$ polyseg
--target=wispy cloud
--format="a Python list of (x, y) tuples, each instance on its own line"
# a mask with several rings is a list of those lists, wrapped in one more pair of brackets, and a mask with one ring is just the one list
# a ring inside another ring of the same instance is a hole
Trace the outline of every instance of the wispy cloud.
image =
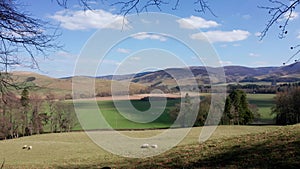
[(113, 60), (107, 59), (105, 59), (101, 62), (104, 64), (116, 65), (116, 66), (120, 65), (120, 62)]
[(288, 12), (284, 14), (284, 18), (287, 19), (289, 18), (290, 20), (294, 20), (298, 18), (299, 17), (299, 13), (294, 11), (291, 13)]
[(220, 61), (220, 64), (224, 66), (232, 65), (232, 62), (230, 61)]
[(105, 28), (112, 29), (124, 29), (124, 25), (126, 25), (128, 22), (124, 17), (120, 15), (116, 15), (106, 11), (99, 9), (101, 10), (92, 10), (94, 11), (89, 10), (83, 11), (85, 10), (76, 10), (78, 11), (70, 10), (64, 10), (56, 12), (53, 16), (49, 17), (53, 19), (60, 22), (62, 27), (66, 29), (72, 30), (76, 30), (97, 29), (101, 29)]
[(118, 48), (117, 51), (118, 53), (122, 53), (127, 54), (131, 52), (129, 49), (122, 48)]
[(217, 22), (209, 20), (206, 20), (200, 17), (194, 16), (193, 15), (188, 18), (183, 18), (176, 21), (179, 23), (179, 24), (181, 28), (190, 29), (191, 29), (208, 28), (220, 26), (221, 25), (217, 23)]
[(261, 36), (261, 32), (257, 32), (254, 34), (256, 37), (260, 37)]
[(74, 58), (78, 56), (79, 55), (74, 54), (64, 51), (57, 51), (55, 54), (56, 56), (71, 59), (69, 58)]
[(208, 32), (192, 34), (191, 37), (193, 39), (202, 40), (206, 40), (206, 37), (210, 42), (214, 43), (215, 42), (234, 42), (244, 40), (248, 38), (250, 34), (248, 31), (240, 30), (235, 30), (231, 31), (208, 31)]
[(253, 53), (249, 53), (249, 56), (252, 57), (259, 57), (260, 55), (261, 54)]
[(134, 35), (133, 38), (141, 40), (147, 39), (156, 40), (162, 41), (166, 41), (168, 39), (164, 36), (162, 35), (154, 34), (145, 32), (141, 32), (139, 33)]

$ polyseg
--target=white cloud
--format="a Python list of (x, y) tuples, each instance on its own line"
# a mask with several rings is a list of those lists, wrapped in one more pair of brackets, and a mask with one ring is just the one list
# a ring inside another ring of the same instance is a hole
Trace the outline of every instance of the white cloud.
[(224, 66), (228, 65), (232, 65), (232, 62), (230, 61), (220, 61), (220, 64)]
[(217, 22), (209, 20), (209, 21), (204, 19), (200, 17), (194, 16), (193, 15), (188, 18), (183, 18), (176, 21), (179, 23), (179, 24), (181, 28), (190, 29), (207, 28), (216, 27), (221, 25), (217, 23)]
[(69, 59), (74, 58), (75, 58), (79, 55), (77, 55), (64, 51), (58, 51), (54, 54), (56, 54), (56, 56)]
[(297, 12), (292, 12), (291, 14), (288, 12), (284, 14), (284, 18), (287, 19), (289, 18), (291, 20), (297, 19), (299, 17), (299, 13)]
[(260, 55), (261, 54), (253, 53), (249, 53), (249, 56), (254, 57), (259, 57)]
[(261, 32), (257, 32), (254, 34), (256, 37), (260, 37), (261, 36)]
[(206, 40), (206, 37), (210, 42), (214, 43), (215, 42), (234, 42), (244, 40), (248, 38), (250, 34), (248, 31), (240, 30), (235, 30), (231, 31), (208, 31), (208, 32), (192, 34), (191, 37), (192, 39), (205, 40)]
[(128, 49), (123, 48), (119, 48), (118, 47), (117, 52), (121, 53), (125, 53), (126, 54), (130, 53), (130, 50)]
[(106, 59), (101, 62), (104, 64), (117, 65), (115, 66), (121, 65), (119, 64), (121, 63), (114, 60)]
[(164, 36), (162, 35), (154, 34), (145, 32), (141, 32), (139, 33), (134, 35), (133, 38), (141, 40), (148, 39), (163, 41), (165, 41), (168, 39)]
[(119, 15), (115, 15), (109, 12), (102, 10), (92, 10), (94, 11), (89, 10), (83, 11), (85, 10), (72, 11), (74, 10), (63, 10), (57, 12), (52, 16), (49, 17), (53, 19), (60, 22), (62, 27), (66, 29), (73, 30), (97, 29), (109, 28), (110, 29), (124, 29), (129, 28), (125, 26), (128, 22), (127, 20), (122, 17), (124, 16)]

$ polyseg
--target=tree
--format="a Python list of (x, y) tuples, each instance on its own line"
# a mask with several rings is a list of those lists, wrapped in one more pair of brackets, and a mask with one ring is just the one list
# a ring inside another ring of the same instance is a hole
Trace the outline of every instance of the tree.
[(210, 108), (211, 100), (211, 96), (205, 96), (203, 100), (202, 99), (199, 106), (199, 110), (196, 121), (194, 125), (195, 126), (204, 126), (206, 119), (207, 119)]
[(272, 113), (275, 114), (276, 114), (276, 123), (282, 125), (293, 124), (300, 123), (300, 104), (299, 106), (300, 100), (300, 88), (299, 86), (295, 86), (288, 89), (286, 91), (280, 92), (277, 93), (275, 99), (275, 105), (272, 109)]
[(244, 91), (240, 90), (235, 90), (231, 92), (227, 98), (225, 104), (224, 112), (221, 122), (222, 120), (222, 124), (235, 124), (239, 125), (241, 124), (243, 125), (248, 124), (253, 121), (254, 117), (254, 115), (250, 108), (249, 104), (247, 100), (246, 94)]
[(169, 114), (170, 114), (170, 118), (175, 121), (177, 119), (178, 119), (180, 127), (191, 127), (193, 122), (192, 113), (191, 113), (193, 110), (193, 105), (192, 100), (188, 93), (186, 93), (184, 100), (184, 102), (179, 103), (181, 104), (176, 104), (174, 109), (171, 110)]
[(46, 95), (46, 99), (45, 99), (48, 109), (49, 120), (50, 126), (50, 132), (53, 133), (56, 129), (57, 131), (57, 120), (56, 113), (57, 109), (56, 107), (55, 96), (51, 93), (50, 93)]
[(0, 101), (0, 139), (14, 138), (19, 136), (19, 127), (20, 127), (22, 123), (22, 119), (19, 108), (20, 106), (20, 102), (18, 98), (15, 94), (11, 92), (7, 92), (7, 93), (1, 96), (3, 97)]
[(43, 133), (43, 127), (48, 121), (48, 119), (47, 114), (43, 113), (42, 110), (43, 100), (39, 95), (33, 94), (30, 97), (31, 112), (31, 116), (29, 128), (31, 136), (33, 134), (38, 134)]
[(23, 121), (22, 128), (22, 135), (26, 135), (25, 129), (28, 128), (28, 115), (30, 107), (29, 102), (29, 93), (28, 88), (24, 88), (21, 94), (21, 99), (20, 99), (22, 107), (21, 111), (23, 112), (22, 117)]
[(21, 10), (23, 6), (18, 1), (6, 0), (1, 0), (0, 3), (0, 71), (0, 92), (5, 93), (9, 86), (18, 87), (18, 86), (13, 84), (11, 77), (10, 79), (9, 69), (15, 66), (20, 65), (33, 68), (38, 68), (38, 64), (35, 58), (40, 55), (45, 57), (50, 52), (60, 48), (59, 44), (55, 42), (59, 35), (56, 30), (56, 28), (51, 26), (50, 24), (39, 19), (33, 17), (28, 13), (24, 12)]
[(64, 102), (56, 102), (56, 110), (57, 120), (60, 132), (70, 132), (73, 127), (77, 124), (75, 112), (73, 106)]

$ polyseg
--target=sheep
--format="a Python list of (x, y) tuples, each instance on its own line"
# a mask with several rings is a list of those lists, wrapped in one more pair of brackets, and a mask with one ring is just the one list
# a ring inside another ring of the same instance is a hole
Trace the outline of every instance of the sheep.
[(143, 144), (142, 143), (141, 148), (149, 148), (149, 144)]
[(156, 148), (159, 147), (155, 144), (151, 145), (152, 148)]
[(28, 146), (27, 145), (23, 145), (22, 149), (26, 149)]
[(28, 148), (26, 149), (31, 150), (32, 148), (32, 146), (28, 146)]

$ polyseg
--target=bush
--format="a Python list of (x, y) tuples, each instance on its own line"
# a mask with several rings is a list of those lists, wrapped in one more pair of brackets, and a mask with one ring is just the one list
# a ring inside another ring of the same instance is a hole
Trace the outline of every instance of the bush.
[(287, 91), (279, 92), (277, 93), (275, 99), (275, 105), (272, 109), (272, 113), (276, 114), (276, 124), (285, 125), (291, 124), (295, 124), (300, 122), (300, 87), (298, 86), (294, 87), (292, 87), (286, 90)]

